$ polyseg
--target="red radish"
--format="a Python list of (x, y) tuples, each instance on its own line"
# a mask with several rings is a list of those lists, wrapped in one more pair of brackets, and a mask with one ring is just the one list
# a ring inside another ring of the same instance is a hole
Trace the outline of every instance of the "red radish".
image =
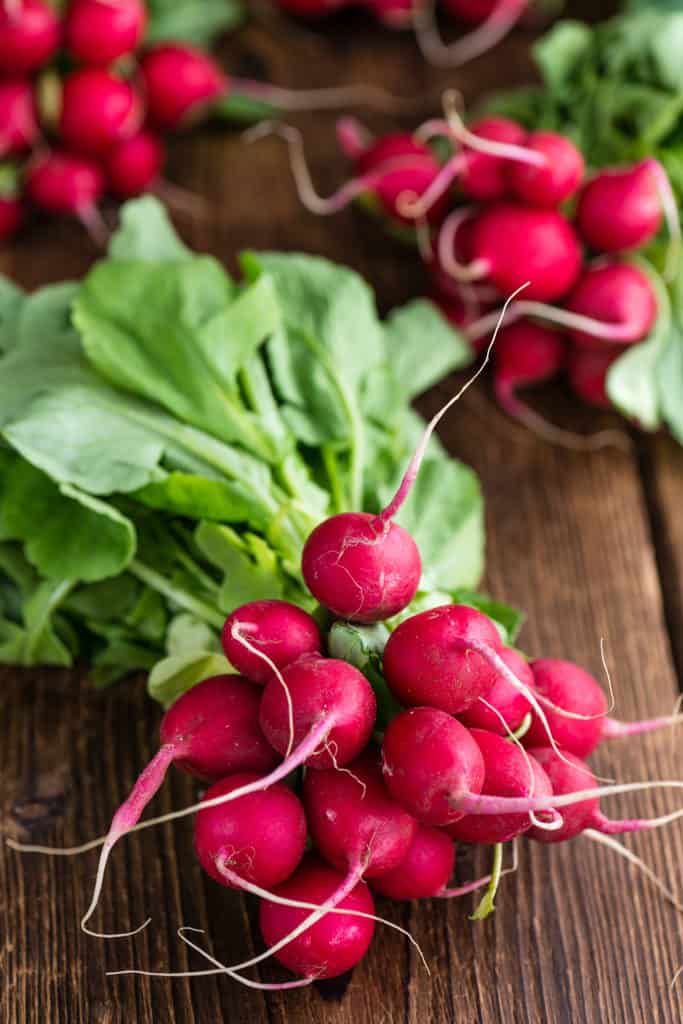
[(222, 643), (226, 657), (237, 670), (255, 683), (266, 684), (273, 675), (273, 670), (268, 662), (273, 662), (279, 668), (283, 668), (303, 655), (321, 653), (322, 640), (318, 626), (312, 616), (293, 604), (279, 600), (261, 600), (244, 604), (231, 613), (225, 623), (222, 633)]
[[(551, 796), (553, 791), (550, 781), (540, 765), (531, 755), (524, 756), (522, 749), (501, 736), (475, 728), (469, 732), (480, 750), (484, 761), (485, 775), (481, 793), (509, 797), (534, 796), (538, 797)], [(533, 825), (529, 814), (471, 815), (466, 815), (447, 827), (448, 833), (457, 841), (492, 844), (506, 842), (527, 831)]]
[(621, 354), (617, 351), (596, 351), (580, 348), (572, 348), (568, 354), (567, 367), (570, 385), (575, 393), (586, 402), (599, 408), (607, 409), (612, 407), (612, 403), (606, 391), (607, 374), (611, 365)]
[(651, 157), (633, 166), (603, 170), (596, 174), (586, 185), (579, 200), (576, 217), (580, 233), (590, 246), (600, 252), (612, 253), (643, 246), (656, 235), (662, 225), (662, 201), (659, 178), (662, 172), (660, 166)]
[[(464, 151), (466, 156), (459, 180), (459, 187), (468, 198), (480, 201), (489, 201), (501, 199), (508, 193), (508, 162), (502, 157), (466, 146)], [(521, 147), (526, 143), (526, 133), (520, 124), (510, 119), (499, 117), (489, 117), (474, 123), (470, 128), (471, 133), (483, 139)], [(531, 171), (538, 170), (525, 164), (519, 164), (521, 168)]]
[(464, 812), (455, 807), (450, 799), (451, 792), (464, 790), (470, 793), (479, 793), (484, 783), (485, 771), (484, 761), (479, 747), (466, 728), (445, 712), (427, 706), (403, 712), (393, 718), (386, 729), (382, 745), (383, 768), (385, 783), (391, 796), (420, 822), (434, 826), (448, 825), (463, 817)]
[(426, 825), (418, 825), (407, 853), (398, 866), (372, 879), (372, 888), (386, 897), (395, 900), (407, 900), (428, 898), (442, 894), (446, 889), (454, 868), (456, 851), (454, 842), (442, 831)]
[(407, 855), (417, 827), (415, 819), (390, 797), (383, 782), (378, 750), (370, 749), (340, 772), (334, 768), (305, 773), (303, 797), (307, 818), (313, 841), (326, 861), (339, 870), (355, 871), (359, 877), (370, 878), (395, 869)]
[[(531, 710), (531, 706), (528, 700), (520, 690), (514, 687), (504, 678), (498, 676), (484, 697), (479, 699), (458, 715), (459, 720), (470, 729), (484, 729), (501, 736), (505, 736), (517, 730)], [(503, 648), (500, 653), (500, 657), (522, 683), (529, 688), (534, 687), (534, 677), (527, 661), (512, 648)]]
[[(593, 676), (572, 662), (555, 659), (540, 659), (531, 663), (535, 691), (544, 708), (552, 732), (558, 745), (563, 749), (581, 758), (589, 756), (602, 740), (641, 734), (677, 724), (683, 720), (683, 716), (677, 715), (632, 722), (621, 722), (608, 716), (608, 705), (606, 695)], [(532, 711), (532, 722), (522, 741), (527, 748), (547, 745), (544, 727)]]
[[(485, 775), (484, 761), (479, 747), (466, 728), (444, 712), (431, 708), (419, 708), (400, 713), (390, 723), (385, 733), (382, 748), (386, 785), (393, 798), (421, 822), (434, 825), (450, 825), (466, 815), (490, 816), (495, 819), (503, 815), (559, 811), (564, 819), (567, 809), (604, 796), (663, 788), (683, 789), (681, 780), (626, 783), (597, 787), (590, 785), (561, 793), (549, 768), (548, 760), (539, 754), (540, 748), (533, 748), (531, 752), (548, 775), (553, 786), (553, 795), (531, 796), (498, 796), (481, 792)], [(615, 823), (614, 831), (631, 831), (662, 826), (682, 816), (683, 811), (679, 810), (659, 818)], [(576, 764), (575, 756), (557, 749), (552, 753), (558, 764), (574, 770)], [(560, 819), (554, 814), (555, 826)], [(529, 778), (525, 763), (525, 779)], [(537, 818), (536, 829), (541, 828)], [(553, 836), (559, 832), (553, 827)]]
[[(347, 662), (309, 654), (284, 667), (281, 672), (285, 685), (284, 690), (278, 678), (271, 678), (264, 689), (260, 709), (260, 725), (270, 744), (282, 755), (287, 751), (290, 737), (287, 694), (293, 709), (294, 741), (297, 747), (291, 759), (319, 769), (346, 765), (359, 755), (369, 740), (375, 723), (376, 703), (371, 686), (359, 670)], [(302, 758), (301, 753), (305, 746), (307, 751)]]
[(162, 43), (150, 49), (142, 58), (141, 67), (147, 108), (151, 120), (160, 128), (175, 129), (188, 120), (203, 113), (209, 103), (225, 93), (228, 87), (228, 79), (218, 64), (207, 54), (186, 44)]
[(580, 278), (566, 301), (566, 307), (569, 312), (600, 321), (605, 327), (600, 334), (570, 328), (570, 334), (575, 344), (590, 349), (599, 349), (616, 344), (631, 344), (641, 340), (647, 336), (657, 317), (657, 304), (653, 289), (647, 276), (639, 267), (628, 263), (609, 263), (589, 267)]
[(477, 25), (483, 22), (490, 17), (497, 7), (499, 0), (444, 0), (443, 7), (451, 14), (455, 16), (459, 19), (468, 23)]
[(106, 241), (107, 231), (99, 215), (97, 204), (104, 191), (105, 185), (104, 177), (98, 165), (86, 158), (59, 151), (52, 151), (31, 161), (26, 169), (25, 184), (27, 197), (39, 208), (53, 214), (70, 214), (78, 217), (98, 244)]
[(10, 238), (14, 235), (22, 223), (23, 217), (23, 207), (19, 198), (0, 194), (0, 242)]
[(323, 521), (308, 537), (302, 553), (302, 572), (307, 585), (317, 600), (339, 617), (360, 622), (374, 622), (389, 618), (405, 608), (417, 592), (421, 573), (421, 561), (417, 547), (411, 536), (399, 525), (368, 513), (342, 513)]
[(103, 156), (103, 161), (106, 172), (109, 190), (119, 199), (125, 199), (141, 195), (158, 182), (165, 159), (165, 147), (159, 136), (146, 130), (141, 130), (136, 134), (119, 142)]
[[(285, 783), (277, 783), (264, 791), (252, 793), (228, 804), (201, 809), (196, 816), (194, 840), (197, 857), (204, 870), (218, 882), (229, 887), (248, 890), (250, 885), (267, 888), (280, 884), (294, 872), (304, 853), (307, 831), (305, 814), (300, 800)], [(208, 801), (259, 779), (257, 775), (246, 772), (228, 776), (211, 786), (205, 795)]]
[[(265, 942), (280, 963), (298, 975), (312, 979), (331, 978), (344, 973), (360, 962), (369, 947), (374, 931), (374, 905), (369, 888), (361, 881), (352, 882), (311, 855), (306, 857), (294, 875), (275, 889), (275, 894), (287, 900), (296, 900), (319, 904), (321, 917), (312, 925), (306, 923), (310, 916), (303, 910), (262, 900), (259, 909), (260, 929)], [(368, 917), (325, 913), (332, 906), (360, 912)], [(305, 924), (305, 930), (297, 933)]]
[(121, 141), (134, 135), (140, 127), (143, 112), (140, 100), (133, 86), (107, 70), (99, 68), (83, 68), (68, 75), (64, 81), (59, 129), (63, 142), (82, 153), (100, 156)]
[(520, 162), (511, 162), (507, 168), (510, 185), (517, 198), (533, 206), (551, 208), (557, 206), (572, 196), (580, 186), (584, 174), (585, 166), (582, 154), (571, 140), (562, 135), (553, 132), (539, 131), (530, 134), (526, 140), (526, 145), (529, 150), (540, 154), (547, 160), (544, 165), (537, 166)]
[(401, 623), (390, 636), (384, 651), (384, 673), (390, 689), (398, 701), (405, 706), (430, 706), (454, 714), (459, 714), (488, 692), (497, 680), (496, 669), (471, 646), (472, 642), (483, 644), (498, 654), (503, 649), (497, 627), (483, 613), (464, 605), (444, 605), (412, 616)]
[(22, 79), (8, 79), (0, 82), (0, 159), (10, 156), (21, 155), (29, 151), (38, 140), (39, 132), (33, 93), (32, 82)]
[(568, 292), (579, 276), (581, 264), (581, 252), (578, 240), (569, 222), (555, 210), (534, 209), (511, 203), (499, 203), (485, 209), (477, 218), (473, 236), (474, 266), (478, 267), (478, 276), (489, 278), (503, 294), (509, 294), (527, 282), (526, 297), (545, 301), (558, 299)]
[[(612, 835), (654, 829), (680, 816), (680, 812), (674, 812), (661, 818), (611, 820), (600, 811), (599, 800), (600, 790), (596, 788), (595, 793), (578, 802), (562, 805), (563, 826), (553, 831), (533, 827), (528, 834), (530, 838), (546, 843), (566, 842), (588, 828), (603, 834)], [(595, 777), (586, 762), (570, 753), (561, 761), (552, 750), (544, 747), (530, 749), (529, 753), (542, 767), (550, 781), (555, 796), (565, 796), (592, 791), (596, 785)]]
[(565, 353), (565, 345), (562, 335), (556, 331), (529, 320), (523, 319), (501, 330), (494, 353), (494, 390), (498, 403), (512, 417), (526, 423), (531, 416), (535, 421), (536, 415), (516, 396), (518, 388), (549, 381), (558, 375), (563, 366)]
[(123, 55), (132, 53), (141, 41), (146, 27), (147, 15), (144, 0), (71, 0), (64, 22), (65, 44), (71, 57), (82, 64), (107, 66)]
[(0, 6), (0, 67), (5, 75), (30, 73), (37, 70), (50, 61), (59, 46), (60, 29), (58, 16), (52, 6), (44, 0), (18, 0), (14, 3), (6, 2)]

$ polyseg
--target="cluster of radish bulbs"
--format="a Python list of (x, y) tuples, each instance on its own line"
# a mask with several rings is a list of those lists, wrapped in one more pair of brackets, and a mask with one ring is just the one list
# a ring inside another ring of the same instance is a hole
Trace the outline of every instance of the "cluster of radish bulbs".
[[(394, 900), (451, 898), (488, 887), (475, 917), (486, 917), (503, 873), (503, 846), (522, 835), (547, 844), (565, 841), (582, 833), (617, 850), (675, 900), (644, 863), (614, 839), (613, 834), (655, 828), (683, 815), (681, 809), (659, 818), (610, 821), (600, 809), (599, 797), (663, 787), (682, 789), (683, 781), (641, 782), (600, 786), (585, 760), (602, 740), (642, 733), (679, 722), (680, 715), (626, 724), (611, 718), (604, 692), (590, 675), (570, 662), (549, 659), (531, 662), (503, 642), (497, 625), (483, 613), (467, 605), (445, 604), (410, 614), (421, 580), (421, 557), (412, 536), (394, 520), (414, 481), (432, 429), (457, 395), (432, 419), (392, 501), (379, 514), (348, 512), (325, 519), (311, 532), (302, 552), (302, 574), (321, 611), (318, 617), (282, 600), (256, 600), (232, 611), (221, 634), (225, 655), (239, 675), (219, 675), (198, 683), (175, 701), (161, 721), (161, 747), (115, 815), (106, 837), (69, 850), (13, 845), (25, 851), (71, 854), (102, 846), (94, 893), (81, 926), (94, 935), (89, 923), (99, 901), (108, 858), (116, 842), (127, 833), (195, 813), (195, 850), (200, 864), (218, 884), (257, 896), (265, 951), (238, 964), (224, 965), (180, 930), (181, 937), (209, 959), (215, 971), (257, 988), (293, 988), (346, 972), (365, 956), (377, 924), (404, 930), (376, 915), (373, 893)], [(160, 817), (138, 820), (172, 763), (208, 786), (199, 803)], [(379, 672), (367, 675), (334, 643), (335, 628), (375, 629), (389, 621)], [(451, 885), (457, 843), (483, 844), (493, 849), (491, 874), (464, 885)], [(244, 973), (272, 956), (297, 976), (293, 981), (262, 983)], [(394, 710), (378, 718), (377, 686), (388, 687)]]
[(363, 97), (364, 89), (321, 90), (295, 93), (264, 83), (229, 77), (210, 54), (180, 41), (144, 46), (147, 12), (144, 0), (74, 0), (55, 6), (48, 0), (2, 0), (0, 7), (0, 240), (13, 236), (30, 207), (55, 215), (77, 216), (99, 243), (106, 239), (107, 232), (98, 208), (106, 194), (122, 201), (153, 190), (172, 205), (197, 207), (192, 196), (162, 180), (166, 135), (211, 114), (229, 96), (238, 96), (270, 111), (336, 103)]
[(456, 110), (454, 96), (444, 96), (445, 117), (428, 120), (413, 133), (373, 137), (357, 119), (343, 118), (336, 125), (339, 147), (354, 166), (354, 176), (330, 198), (316, 194), (306, 167), (300, 137), (290, 128), (272, 127), (289, 141), (292, 167), (302, 201), (317, 214), (332, 214), (359, 197), (394, 231), (416, 237), (431, 278), (431, 294), (450, 320), (462, 330), (479, 351), (498, 320), (503, 299), (525, 286), (518, 300), (509, 305), (494, 353), (494, 387), (501, 406), (544, 436), (569, 443), (573, 437), (545, 422), (517, 397), (517, 388), (547, 381), (565, 371), (574, 393), (593, 406), (610, 407), (605, 381), (611, 364), (629, 347), (646, 339), (659, 312), (656, 280), (638, 258), (638, 251), (653, 241), (666, 221), (669, 238), (666, 278), (676, 275), (680, 252), (680, 227), (676, 204), (665, 170), (654, 157), (586, 176), (584, 156), (570, 139), (549, 131), (528, 132), (511, 118), (487, 117), (467, 128)]

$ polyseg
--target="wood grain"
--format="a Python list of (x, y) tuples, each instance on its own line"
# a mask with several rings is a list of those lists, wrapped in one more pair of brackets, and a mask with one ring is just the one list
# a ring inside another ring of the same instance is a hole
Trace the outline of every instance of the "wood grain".
[[(193, 857), (191, 823), (183, 822), (124, 841), (113, 858), (98, 923), (108, 929), (134, 927), (150, 912), (153, 925), (136, 939), (105, 943), (82, 936), (77, 926), (92, 883), (96, 854), (70, 860), (18, 856), (0, 846), (0, 1021), (4, 1024), (199, 1024), (221, 1020), (236, 1024), (451, 1024), (579, 1024), (675, 1024), (683, 1018), (683, 984), (670, 993), (669, 981), (683, 957), (680, 917), (645, 882), (608, 851), (580, 838), (564, 848), (523, 845), (520, 872), (502, 886), (496, 916), (480, 926), (468, 922), (469, 902), (382, 906), (380, 911), (411, 930), (433, 968), (428, 978), (405, 940), (379, 929), (371, 954), (347, 983), (265, 998), (221, 978), (178, 980), (107, 978), (104, 972), (128, 966), (177, 970), (205, 967), (175, 936), (181, 923), (203, 928), (207, 945), (225, 962), (234, 962), (259, 946), (251, 905), (203, 878)], [(667, 440), (644, 441), (632, 456), (610, 453), (588, 456), (550, 449), (526, 435), (496, 411), (485, 387), (463, 400), (441, 433), (452, 451), (471, 463), (481, 476), (487, 498), (489, 590), (529, 611), (522, 644), (531, 653), (571, 658), (600, 673), (599, 640), (604, 636), (623, 718), (661, 713), (672, 707), (677, 689), (674, 659), (681, 665), (683, 455)], [(0, 807), (2, 833), (61, 845), (100, 833), (154, 747), (159, 716), (139, 678), (100, 696), (76, 673), (5, 670), (0, 675)], [(351, 210), (330, 221), (302, 212), (291, 185), (281, 145), (274, 139), (246, 149), (236, 137), (215, 130), (177, 142), (168, 176), (214, 201), (218, 213), (210, 220), (179, 224), (188, 241), (233, 265), (240, 247), (300, 248), (350, 263), (373, 280), (383, 309), (420, 291), (423, 281), (412, 253), (386, 241), (374, 225)], [(420, 61), (409, 38), (397, 38), (354, 18), (324, 31), (286, 26), (252, 27), (225, 50), (235, 74), (265, 76), (293, 88), (370, 79), (401, 93), (420, 92), (427, 112), (446, 81), (470, 96), (523, 79), (529, 75), (528, 33), (519, 33), (495, 54), (457, 75), (431, 72)], [(77, 226), (37, 223), (0, 257), (0, 267), (28, 287), (80, 274), (96, 255)], [(670, 733), (609, 746), (596, 761), (601, 774), (627, 780), (681, 775), (680, 745), (674, 750)], [(331, 117), (318, 115), (301, 118), (314, 175), (323, 192), (341, 182), (346, 171), (336, 158)], [(675, 825), (666, 831), (625, 840), (673, 888), (679, 883), (683, 830)], [(191, 783), (173, 772), (153, 809), (160, 812), (191, 801)], [(482, 853), (463, 852), (457, 869), (463, 881), (486, 867)], [(659, 813), (675, 801), (657, 792), (637, 800), (643, 814)], [(422, 402), (423, 412), (433, 411), (454, 385), (450, 380)], [(616, 816), (637, 804), (614, 800), (607, 809)], [(281, 975), (267, 966), (259, 976), (267, 981)], [(566, 419), (567, 406), (549, 409)]]

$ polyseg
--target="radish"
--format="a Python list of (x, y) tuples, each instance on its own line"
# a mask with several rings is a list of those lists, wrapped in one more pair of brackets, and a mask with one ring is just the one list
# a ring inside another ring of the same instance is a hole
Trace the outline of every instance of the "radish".
[(607, 393), (606, 386), (607, 374), (611, 365), (621, 354), (617, 351), (596, 351), (580, 348), (572, 348), (568, 354), (567, 367), (569, 381), (573, 391), (586, 402), (599, 408), (607, 409), (612, 407), (612, 403)]
[[(641, 734), (683, 722), (683, 716), (676, 715), (631, 722), (621, 722), (608, 716), (608, 705), (606, 695), (595, 679), (583, 669), (571, 662), (557, 659), (540, 659), (531, 663), (535, 691), (543, 706), (555, 740), (562, 749), (584, 759), (604, 740)], [(526, 748), (547, 745), (545, 728), (532, 710), (532, 723), (522, 739)]]
[(545, 159), (545, 164), (537, 166), (528, 163), (512, 162), (507, 167), (508, 179), (513, 192), (517, 198), (533, 206), (548, 208), (556, 207), (575, 194), (581, 183), (585, 168), (583, 156), (577, 147), (565, 136), (553, 132), (539, 131), (530, 134), (525, 141), (528, 151), (540, 153)]
[[(525, 755), (523, 749), (496, 734), (473, 728), (469, 733), (479, 748), (483, 758), (485, 775), (481, 792), (485, 794), (510, 797), (525, 796), (550, 796), (554, 793), (551, 783), (540, 764), (530, 755)], [(471, 843), (483, 843), (491, 845), (507, 842), (526, 831), (532, 826), (532, 818), (527, 814), (474, 815), (468, 814), (449, 825), (446, 831), (456, 840)]]
[(226, 657), (235, 668), (254, 683), (266, 684), (273, 675), (272, 661), (278, 669), (283, 668), (303, 655), (320, 653), (323, 644), (319, 628), (312, 616), (293, 604), (279, 600), (259, 600), (242, 605), (228, 616), (222, 631), (222, 644)]
[(469, 793), (479, 793), (484, 783), (485, 773), (484, 760), (478, 745), (464, 726), (445, 712), (429, 707), (420, 707), (403, 712), (392, 719), (387, 728), (382, 743), (383, 770), (386, 787), (393, 798), (421, 823), (436, 826), (445, 826), (453, 823), (466, 813), (454, 806), (450, 798), (451, 792), (463, 790)]
[(229, 78), (217, 62), (204, 52), (187, 44), (161, 43), (150, 49), (142, 58), (141, 69), (147, 105), (150, 117), (156, 126), (165, 129), (177, 129), (206, 114), (214, 102), (233, 93), (249, 98), (275, 110), (299, 110), (328, 109), (356, 103), (372, 103), (383, 108), (394, 109), (401, 106), (401, 100), (396, 100), (381, 89), (364, 85), (295, 91), (248, 79)]
[(64, 81), (61, 111), (59, 119), (59, 131), (64, 142), (78, 151), (90, 155), (101, 155), (121, 141), (135, 134), (140, 127), (143, 113), (141, 102), (133, 86), (109, 71), (101, 68), (83, 68), (68, 75)]
[(160, 128), (175, 129), (187, 121), (203, 114), (208, 104), (225, 93), (228, 87), (228, 80), (220, 67), (208, 54), (185, 44), (163, 43), (150, 49), (143, 57), (140, 64), (148, 113), (152, 121)]
[(133, 52), (142, 40), (146, 26), (147, 14), (144, 0), (71, 0), (65, 17), (64, 28), (66, 48), (72, 58), (82, 64), (107, 66), (120, 57)]
[(444, 832), (432, 827), (420, 824), (416, 828), (408, 851), (398, 866), (372, 879), (371, 884), (374, 890), (393, 900), (407, 900), (428, 898), (442, 894), (446, 889), (454, 869), (456, 852), (455, 844)]
[[(470, 729), (484, 729), (499, 735), (506, 736), (519, 729), (531, 709), (530, 703), (521, 691), (511, 685), (505, 678), (498, 676), (486, 693), (485, 698), (480, 698), (466, 709), (458, 714), (458, 719)], [(534, 677), (527, 661), (512, 648), (503, 648), (500, 652), (500, 657), (522, 683), (529, 688), (534, 687)]]
[(445, 44), (438, 31), (434, 13), (434, 0), (428, 0), (416, 7), (414, 18), (416, 36), (424, 57), (437, 67), (458, 67), (488, 51), (504, 38), (519, 20), (528, 6), (528, 0), (446, 0), (445, 8), (456, 17), (477, 27), (453, 43)]
[(264, 738), (258, 723), (260, 693), (254, 686), (238, 676), (222, 675), (205, 680), (182, 695), (165, 713), (160, 726), (161, 748), (138, 778), (126, 800), (115, 813), (103, 843), (92, 900), (80, 924), (85, 932), (101, 937), (109, 937), (93, 931), (86, 926), (98, 903), (108, 859), (116, 841), (137, 823), (144, 809), (160, 787), (170, 764), (175, 763), (181, 770), (203, 781), (212, 781), (236, 771), (268, 772), (277, 763), (277, 756)]
[(5, 75), (30, 73), (37, 70), (49, 62), (54, 55), (59, 45), (60, 29), (58, 15), (46, 0), (16, 0), (12, 2), (5, 1), (0, 7), (0, 67)]
[(592, 248), (600, 252), (611, 253), (641, 247), (656, 235), (662, 225), (662, 177), (667, 178), (658, 161), (648, 158), (627, 168), (606, 169), (599, 172), (587, 183), (580, 197), (576, 213), (576, 218), (581, 235)]
[(103, 194), (105, 186), (104, 177), (98, 165), (86, 158), (59, 151), (51, 151), (31, 161), (26, 169), (25, 180), (26, 194), (35, 205), (49, 213), (74, 215), (82, 222), (97, 242), (102, 244), (106, 239), (108, 232), (100, 217), (96, 204)]
[(8, 79), (0, 82), (0, 159), (10, 156), (22, 155), (30, 150), (39, 139), (39, 130), (31, 82), (23, 79)]
[(302, 571), (306, 584), (318, 601), (339, 617), (365, 623), (380, 621), (391, 617), (406, 607), (416, 594), (421, 576), (421, 560), (416, 544), (405, 529), (384, 516), (358, 512), (338, 514), (320, 523), (307, 538), (302, 555)]
[(652, 286), (646, 274), (637, 266), (627, 263), (608, 263), (590, 267), (584, 271), (566, 301), (566, 307), (569, 312), (600, 322), (603, 326), (600, 333), (588, 333), (580, 329), (580, 324), (568, 330), (575, 345), (587, 348), (598, 349), (617, 344), (623, 345), (632, 344), (645, 338), (651, 329), (657, 317), (657, 304)]
[(104, 154), (103, 163), (106, 173), (109, 190), (119, 199), (126, 199), (141, 195), (159, 182), (160, 175), (165, 159), (165, 147), (159, 136), (147, 130), (141, 130), (131, 137), (122, 140)]
[(444, 605), (409, 617), (396, 628), (387, 641), (383, 658), (384, 675), (394, 696), (404, 706), (431, 706), (455, 715), (464, 711), (488, 692), (497, 680), (497, 670), (470, 646), (473, 640), (497, 653), (503, 651), (500, 636), (493, 622), (480, 612), (466, 605)]
[(494, 353), (494, 390), (498, 404), (512, 417), (535, 428), (539, 417), (515, 394), (518, 388), (549, 381), (558, 375), (563, 366), (565, 355), (565, 345), (562, 335), (556, 331), (527, 319), (522, 319), (500, 331), (499, 338)]
[[(351, 881), (310, 854), (290, 878), (275, 889), (275, 895), (288, 900), (298, 900), (319, 904), (320, 919), (310, 925), (305, 911), (266, 900), (261, 901), (259, 912), (260, 929), (265, 942), (278, 961), (296, 974), (312, 979), (332, 978), (344, 973), (358, 964), (367, 951), (374, 933), (374, 905), (369, 888), (363, 881)], [(325, 913), (331, 907), (361, 912), (366, 917)], [(304, 925), (306, 930), (296, 933)]]
[(477, 277), (488, 277), (503, 294), (510, 293), (528, 281), (527, 298), (547, 301), (561, 298), (575, 283), (579, 275), (581, 264), (581, 252), (578, 240), (569, 222), (557, 211), (530, 208), (512, 203), (500, 203), (483, 210), (476, 220), (473, 237), (473, 266), (477, 271)]
[[(285, 881), (296, 869), (304, 853), (307, 832), (305, 815), (300, 799), (283, 783), (277, 783), (266, 790), (252, 793), (233, 802), (200, 810), (195, 821), (194, 841), (196, 854), (203, 869), (220, 884), (233, 888), (249, 890), (250, 886), (269, 888)], [(207, 799), (226, 794), (259, 778), (249, 771), (229, 776), (211, 786), (205, 795)]]
[[(484, 760), (479, 747), (467, 729), (446, 713), (432, 708), (424, 707), (401, 712), (391, 721), (385, 733), (382, 748), (385, 782), (392, 797), (417, 819), (426, 824), (449, 826), (466, 815), (491, 816), (495, 819), (503, 815), (559, 811), (564, 819), (568, 808), (605, 796), (663, 788), (683, 789), (681, 780), (625, 783), (597, 787), (593, 784), (561, 792), (551, 772), (548, 759), (540, 753), (543, 748), (532, 748), (531, 753), (547, 773), (553, 787), (552, 795), (506, 796), (492, 795), (481, 792), (485, 775)], [(622, 822), (612, 831), (631, 831), (662, 826), (682, 816), (683, 811), (679, 810), (659, 818)], [(557, 763), (571, 771), (576, 770), (577, 758), (556, 748), (552, 754)], [(555, 813), (552, 822), (542, 825), (536, 816), (534, 830), (551, 831), (555, 837), (561, 833), (558, 817)], [(524, 779), (528, 781), (528, 767), (524, 762)]]
[(396, 868), (407, 855), (415, 833), (416, 820), (389, 796), (383, 781), (378, 751), (370, 749), (348, 765), (342, 773), (334, 768), (307, 772), (304, 781), (303, 798), (312, 839), (325, 860), (337, 869), (355, 873), (357, 878), (371, 878)]
[(344, 766), (357, 757), (369, 741), (375, 723), (376, 703), (371, 686), (359, 670), (346, 662), (309, 654), (289, 664), (281, 670), (284, 688), (277, 678), (271, 678), (264, 689), (260, 707), (260, 725), (268, 741), (280, 754), (285, 754), (291, 745), (288, 695), (293, 709), (294, 742), (298, 745), (292, 756), (291, 770), (302, 762), (309, 767), (324, 769), (333, 766)]
[[(595, 789), (594, 795), (589, 795), (579, 801), (562, 805), (563, 826), (553, 831), (533, 827), (528, 834), (531, 839), (547, 843), (555, 843), (569, 840), (588, 828), (599, 833), (610, 835), (654, 829), (680, 817), (681, 812), (674, 812), (660, 818), (611, 820), (603, 814), (599, 806), (599, 789)], [(555, 796), (590, 793), (596, 785), (595, 777), (587, 764), (577, 756), (569, 755), (561, 761), (553, 751), (545, 747), (531, 748), (529, 753), (542, 767), (550, 781)]]

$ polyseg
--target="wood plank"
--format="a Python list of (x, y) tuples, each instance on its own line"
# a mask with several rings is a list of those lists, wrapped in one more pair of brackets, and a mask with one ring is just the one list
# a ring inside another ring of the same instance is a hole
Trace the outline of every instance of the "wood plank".
[[(154, 922), (141, 937), (104, 944), (81, 935), (77, 926), (94, 873), (94, 854), (75, 861), (17, 857), (0, 849), (0, 919), (5, 923), (0, 951), (0, 1021), (96, 1024), (197, 1024), (221, 1018), (236, 1024), (319, 1024), (522, 1022), (625, 1024), (681, 1021), (683, 986), (670, 994), (667, 983), (683, 957), (680, 921), (652, 890), (607, 851), (581, 839), (564, 848), (523, 846), (520, 874), (503, 886), (497, 916), (479, 927), (468, 922), (469, 903), (395, 907), (380, 903), (380, 911), (411, 929), (433, 968), (428, 979), (404, 940), (380, 930), (371, 955), (354, 974), (341, 1001), (326, 1001), (314, 990), (265, 998), (222, 979), (177, 980), (107, 979), (103, 971), (135, 963), (151, 968), (202, 968), (201, 958), (188, 956), (174, 933), (183, 922), (205, 928), (207, 944), (228, 963), (254, 950), (253, 909), (201, 877), (192, 854), (189, 822), (122, 843), (113, 861), (100, 919), (106, 928), (134, 926), (150, 911)], [(522, 643), (532, 653), (570, 657), (599, 672), (599, 636), (607, 638), (622, 717), (660, 713), (674, 703), (675, 684), (650, 523), (636, 459), (618, 455), (578, 456), (541, 446), (496, 412), (484, 389), (467, 399), (449, 420), (443, 435), (453, 452), (471, 462), (482, 477), (488, 501), (489, 589), (530, 612)], [(6, 671), (0, 677), (0, 723), (3, 755), (0, 794), (3, 833), (18, 833), (22, 824), (35, 839), (68, 844), (99, 832), (154, 748), (158, 714), (137, 680), (101, 696), (69, 673)], [(333, 220), (318, 219), (299, 209), (280, 144), (273, 139), (246, 150), (237, 137), (213, 132), (177, 142), (169, 176), (217, 201), (217, 221), (181, 225), (188, 240), (232, 264), (240, 247), (297, 247), (351, 263), (373, 280), (384, 308), (420, 290), (421, 278), (412, 253), (388, 243), (374, 225), (352, 210)], [(528, 72), (527, 36), (519, 34), (492, 57), (459, 74), (427, 72), (408, 38), (401, 40), (355, 20), (352, 56), (342, 23), (330, 33), (285, 28), (282, 39), (253, 27), (225, 50), (238, 74), (269, 75), (277, 82), (298, 87), (372, 78), (402, 93), (456, 83), (469, 95), (524, 78)], [(95, 255), (76, 226), (37, 224), (0, 258), (0, 265), (29, 286), (81, 273)], [(624, 778), (670, 777), (681, 771), (680, 752), (674, 759), (668, 734), (600, 752), (599, 772)], [(343, 180), (328, 115), (298, 119), (306, 134), (313, 172), (324, 192)], [(674, 887), (683, 853), (679, 826), (665, 832), (626, 840)], [(193, 787), (175, 772), (153, 809), (163, 810), (189, 802)], [(457, 875), (464, 880), (486, 867), (482, 853), (462, 856)], [(644, 814), (660, 811), (674, 802), (657, 794), (637, 801)], [(452, 380), (422, 406), (429, 412), (453, 385)], [(668, 511), (679, 491), (662, 476)], [(683, 558), (683, 535), (671, 533), (670, 550)], [(665, 587), (670, 621), (679, 615)], [(279, 976), (269, 967), (262, 978)]]

